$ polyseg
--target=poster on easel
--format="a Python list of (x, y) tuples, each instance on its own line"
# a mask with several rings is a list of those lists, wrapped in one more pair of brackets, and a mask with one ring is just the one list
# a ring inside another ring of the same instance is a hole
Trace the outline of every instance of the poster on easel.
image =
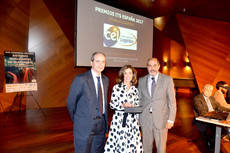
[(4, 53), (4, 57), (5, 77), (6, 83), (5, 85), (6, 93), (16, 92), (31, 91), (37, 91), (36, 69), (35, 54), (34, 52), (19, 52), (5, 51)]

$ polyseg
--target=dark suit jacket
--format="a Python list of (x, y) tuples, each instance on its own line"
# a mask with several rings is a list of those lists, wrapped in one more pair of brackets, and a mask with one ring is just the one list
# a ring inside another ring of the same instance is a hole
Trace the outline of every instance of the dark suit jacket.
[[(78, 149), (79, 150), (83, 150), (86, 148), (78, 148), (88, 144), (86, 142), (95, 123), (95, 119), (97, 115), (99, 107), (97, 103), (97, 97), (93, 77), (90, 69), (89, 71), (79, 75), (75, 77), (74, 81), (72, 83), (67, 100), (67, 107), (71, 118), (74, 123), (73, 132), (74, 130), (75, 143), (85, 142), (86, 144), (82, 145), (83, 144), (77, 145)], [(104, 91), (105, 108), (106, 108), (105, 114), (106, 126), (107, 124), (107, 96), (109, 83), (109, 79), (106, 76), (102, 75), (102, 79)]]
[[(195, 117), (202, 116), (206, 114), (207, 112), (208, 114), (208, 107), (204, 98), (203, 94), (200, 94), (194, 97), (194, 111)], [(214, 97), (212, 96), (210, 96), (209, 99), (214, 110), (216, 111), (220, 110), (218, 111), (229, 111), (229, 109), (221, 107), (219, 104), (219, 103), (216, 102)]]

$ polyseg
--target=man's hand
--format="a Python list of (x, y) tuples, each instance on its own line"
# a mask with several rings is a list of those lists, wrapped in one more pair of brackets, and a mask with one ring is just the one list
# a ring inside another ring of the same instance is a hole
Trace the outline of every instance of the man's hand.
[(167, 122), (166, 127), (167, 129), (171, 129), (172, 128), (174, 124), (169, 122)]

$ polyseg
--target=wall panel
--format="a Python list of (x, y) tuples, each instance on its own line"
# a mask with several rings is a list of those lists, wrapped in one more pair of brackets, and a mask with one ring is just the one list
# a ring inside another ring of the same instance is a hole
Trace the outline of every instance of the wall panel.
[(183, 36), (186, 48), (189, 54), (189, 56), (196, 79), (200, 90), (204, 84), (209, 83), (215, 85), (218, 80), (223, 80), (229, 83), (230, 81), (230, 63), (229, 59), (230, 53), (230, 23), (194, 17), (182, 15), (177, 15), (178, 22)]
[[(28, 36), (29, 22), (29, 0), (1, 0), (0, 3), (0, 57), (0, 112), (9, 111), (12, 105), (14, 99), (16, 95), (16, 93), (5, 93), (4, 83), (5, 81), (4, 76), (5, 78), (4, 71), (4, 62), (3, 58), (4, 52), (5, 50), (14, 51), (27, 51)], [(12, 110), (18, 110), (19, 108), (19, 101), (18, 96), (16, 100), (16, 101), (12, 108)], [(25, 98), (23, 98), (22, 101), (22, 109), (26, 108), (25, 107)]]
[[(43, 108), (54, 107), (61, 107), (66, 106), (66, 100), (70, 85), (73, 79), (76, 74), (81, 73), (87, 70), (88, 68), (74, 69), (74, 52), (73, 47), (70, 43), (59, 25), (56, 21), (54, 17), (47, 7), (45, 3), (41, 0), (31, 0), (30, 15), (29, 38), (29, 51), (35, 51), (36, 55), (37, 69), (38, 87), (38, 91), (34, 92), (34, 96)], [(27, 105), (29, 109), (37, 107), (33, 101), (32, 97), (28, 97)]]

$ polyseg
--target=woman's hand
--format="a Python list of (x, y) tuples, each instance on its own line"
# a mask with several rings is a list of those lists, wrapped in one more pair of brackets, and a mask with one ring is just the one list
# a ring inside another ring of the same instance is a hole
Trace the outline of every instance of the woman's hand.
[(123, 108), (128, 107), (134, 107), (134, 105), (129, 102), (127, 102), (123, 104), (122, 107), (125, 107)]

